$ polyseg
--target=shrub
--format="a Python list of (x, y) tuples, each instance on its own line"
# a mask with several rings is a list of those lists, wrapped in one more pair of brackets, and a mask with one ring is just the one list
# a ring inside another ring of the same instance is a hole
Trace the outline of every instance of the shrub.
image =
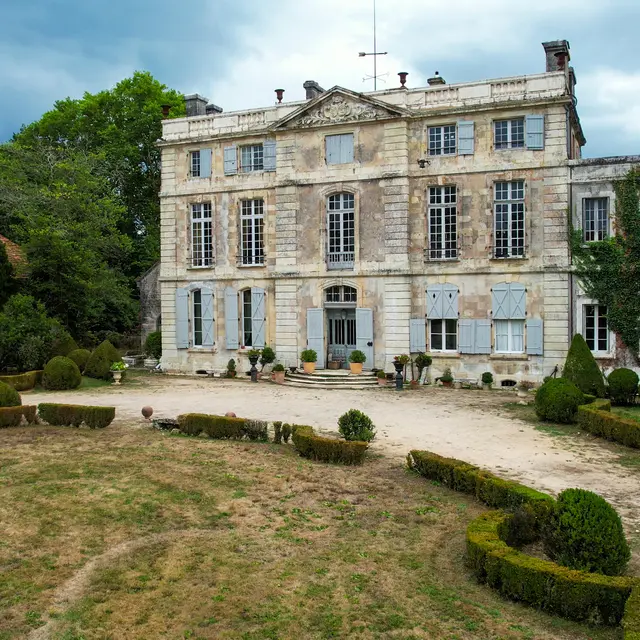
[(73, 426), (78, 427), (84, 422), (89, 428), (105, 428), (112, 422), (115, 417), (115, 407), (107, 407), (43, 403), (38, 406), (38, 414), (41, 419), (53, 426)]
[(250, 440), (255, 441), (268, 441), (268, 422), (261, 420), (245, 420), (243, 428), (244, 435)]
[(0, 408), (0, 428), (12, 427), (19, 426), (21, 422), (23, 414), (23, 407), (19, 406), (14, 406), (10, 407), (4, 407)]
[(13, 387), (3, 382), (0, 382), (0, 407), (12, 407), (19, 406), (22, 404), (20, 395)]
[(160, 331), (156, 331), (149, 334), (145, 340), (144, 351), (147, 356), (157, 359), (160, 359), (162, 354), (162, 335)]
[(565, 363), (563, 371), (563, 378), (573, 382), (582, 392), (600, 397), (605, 397), (605, 384), (604, 377), (594, 357), (581, 334), (576, 334), (573, 338)]
[(379, 371), (378, 371), (376, 375), (378, 379), (386, 379), (386, 375), (385, 371), (381, 370)]
[(633, 371), (626, 368), (621, 368), (613, 371), (608, 377), (609, 395), (614, 405), (629, 405), (635, 403), (635, 398), (638, 392), (639, 376)]
[(348, 441), (370, 442), (375, 436), (375, 427), (369, 417), (361, 411), (355, 409), (351, 409), (341, 416), (338, 421), (339, 429), (340, 434)]
[(416, 355), (416, 356), (414, 361), (418, 370), (418, 377), (420, 378), (424, 369), (432, 365), (432, 357), (424, 353), (420, 353)]
[(28, 424), (35, 424), (37, 421), (37, 406), (33, 405), (22, 405), (22, 412)]
[(451, 383), (454, 379), (452, 373), (451, 368), (447, 367), (444, 371), (442, 375), (439, 379), (443, 382)]
[(265, 346), (262, 350), (259, 362), (260, 362), (262, 370), (267, 365), (271, 364), (275, 361), (276, 357), (275, 351), (269, 346)]
[(46, 364), (44, 371), (42, 381), (43, 387), (48, 390), (64, 390), (75, 389), (81, 384), (81, 376), (79, 368), (74, 361), (63, 356), (56, 356)]
[(317, 362), (317, 352), (312, 349), (307, 349), (302, 351), (300, 358), (303, 363), (313, 363)]
[(273, 423), (274, 429), (274, 443), (277, 444), (281, 444), (282, 442), (282, 423), (281, 421), (277, 421)]
[(279, 363), (275, 365), (272, 370), (274, 372), (285, 372), (285, 369), (283, 365)]
[(120, 354), (110, 342), (104, 341), (94, 350), (87, 362), (84, 372), (86, 376), (98, 379), (103, 379), (107, 380), (111, 379), (111, 366), (114, 362), (118, 362), (122, 361)]
[(624, 617), (622, 622), (624, 630), (624, 640), (640, 640), (640, 586), (636, 586), (632, 591), (630, 596), (627, 601), (625, 608)]
[(493, 382), (493, 376), (491, 372), (484, 372), (481, 377), (481, 380), (483, 384), (491, 385)]
[(85, 369), (87, 363), (91, 355), (91, 351), (84, 349), (77, 349), (70, 352), (67, 357), (75, 363), (78, 367), (81, 372)]
[(569, 568), (607, 575), (621, 575), (630, 558), (630, 551), (625, 538), (620, 517), (607, 501), (595, 493), (582, 489), (565, 489), (558, 497), (547, 524), (543, 529), (543, 540), (546, 553), (552, 559)]
[(355, 349), (357, 350), (352, 351), (349, 357), (349, 362), (357, 364), (362, 364), (366, 362), (366, 356), (363, 351)]
[(184, 414), (178, 417), (178, 428), (187, 435), (196, 436), (205, 433), (211, 438), (220, 439), (233, 439), (240, 440), (248, 436), (255, 433), (252, 427), (246, 428), (246, 419), (202, 414)]
[(78, 346), (75, 340), (65, 331), (61, 331), (52, 346), (51, 352), (51, 356), (63, 356), (67, 357), (70, 352), (78, 350)]
[(623, 418), (614, 414), (610, 413), (610, 401), (600, 400), (592, 404), (579, 406), (577, 414), (577, 422), (582, 429), (594, 435), (608, 439), (630, 447), (640, 448), (640, 422)]
[(543, 384), (537, 392), (535, 399), (535, 409), (539, 418), (549, 421), (563, 423), (571, 423), (575, 421), (575, 417), (579, 406), (584, 403), (584, 394), (574, 383), (562, 378), (552, 379)]
[(3, 382), (13, 387), (17, 391), (26, 391), (34, 388), (38, 380), (40, 371), (31, 371), (22, 374), (14, 375), (0, 376), (0, 382)]
[(362, 464), (368, 445), (364, 442), (349, 442), (317, 436), (311, 426), (292, 425), (292, 435), (294, 446), (301, 456), (311, 459), (326, 462), (339, 463), (349, 465)]
[(286, 423), (282, 425), (282, 438), (284, 442), (288, 444), (292, 434), (292, 425)]

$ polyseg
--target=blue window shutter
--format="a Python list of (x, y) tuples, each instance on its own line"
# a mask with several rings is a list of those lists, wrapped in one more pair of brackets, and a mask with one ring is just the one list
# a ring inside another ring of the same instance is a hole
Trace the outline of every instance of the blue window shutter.
[(200, 178), (206, 178), (211, 177), (212, 169), (212, 149), (208, 148), (209, 149), (200, 149)]
[(339, 136), (340, 140), (340, 160), (339, 160), (341, 164), (352, 163), (354, 160), (354, 138), (353, 134), (346, 134)]
[(179, 349), (185, 349), (189, 347), (189, 293), (186, 289), (178, 288), (176, 291), (176, 347)]
[(225, 288), (225, 322), (226, 344), (227, 349), (238, 349), (239, 345), (239, 328), (238, 305), (238, 296), (236, 290), (231, 287)]
[(317, 361), (316, 366), (321, 369), (325, 366), (324, 328), (324, 309), (320, 308), (318, 309), (307, 309), (307, 348), (315, 350), (317, 354)]
[(266, 337), (265, 324), (266, 320), (265, 303), (265, 290), (258, 287), (251, 287), (252, 319), (252, 346), (259, 349), (264, 347), (266, 343)]
[(458, 289), (456, 286), (449, 284), (444, 284), (442, 288), (442, 301), (443, 313), (442, 317), (445, 319), (458, 319), (459, 314), (458, 303)]
[(492, 291), (492, 315), (493, 319), (510, 319), (510, 309), (509, 305), (510, 301), (510, 287), (508, 283), (500, 283), (493, 286)]
[(422, 353), (426, 351), (426, 324), (424, 318), (410, 319), (410, 353)]
[(544, 133), (545, 128), (544, 115), (527, 115), (525, 121), (526, 145), (528, 149), (544, 149)]
[(427, 315), (428, 319), (443, 319), (443, 285), (432, 285), (427, 288)]
[(327, 164), (338, 164), (340, 161), (340, 136), (334, 135), (330, 135), (325, 137), (326, 151), (326, 160)]
[(210, 347), (214, 346), (214, 299), (213, 290), (203, 287), (199, 290), (201, 291), (202, 315), (202, 346), (206, 346)]
[(237, 148), (234, 144), (233, 146), (225, 147), (223, 152), (224, 154), (224, 171), (225, 175), (233, 175), (237, 173)]
[(356, 308), (356, 349), (363, 351), (366, 357), (364, 368), (369, 369), (373, 367), (374, 356), (373, 347), (374, 338), (373, 331), (373, 310), (369, 308)]
[(543, 320), (539, 319), (528, 319), (526, 322), (526, 338), (527, 342), (526, 347), (526, 353), (530, 355), (543, 355)]
[(475, 342), (474, 353), (479, 354), (491, 354), (491, 350), (492, 346), (491, 341), (491, 321), (484, 319), (474, 320), (475, 326)]
[(458, 121), (457, 125), (458, 131), (458, 154), (463, 155), (470, 155), (474, 154), (475, 144), (474, 121)]
[(263, 165), (264, 171), (276, 171), (276, 140), (266, 140), (263, 144)]
[(462, 354), (470, 354), (474, 353), (475, 339), (475, 323), (473, 320), (463, 319), (458, 320), (458, 331), (459, 335), (458, 340), (458, 351)]
[(517, 283), (511, 283), (509, 286), (509, 299), (510, 319), (526, 319), (526, 291), (524, 285)]

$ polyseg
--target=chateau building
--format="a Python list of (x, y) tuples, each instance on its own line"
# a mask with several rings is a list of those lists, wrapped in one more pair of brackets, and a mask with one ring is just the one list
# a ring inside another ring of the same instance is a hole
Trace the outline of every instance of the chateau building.
[(407, 88), (405, 73), (398, 89), (359, 93), (337, 86), (325, 91), (314, 81), (306, 81), (307, 100), (227, 113), (198, 95), (187, 96), (187, 117), (163, 121), (160, 278), (163, 334), (163, 367), (169, 371), (223, 370), (230, 358), (242, 361), (247, 349), (271, 345), (284, 365), (298, 365), (301, 350), (316, 349), (319, 369), (332, 361), (345, 362), (354, 348), (366, 352), (365, 368), (391, 369), (393, 357), (402, 353), (431, 353), (435, 376), (449, 366), (457, 377), (474, 378), (490, 370), (498, 380), (540, 379), (564, 361), (573, 328), (573, 287), (567, 231), (572, 179), (580, 169), (580, 150), (585, 141), (575, 106), (575, 74), (569, 64), (569, 45), (565, 40), (545, 43), (546, 71), (540, 74), (450, 85), (437, 75), (423, 88)]

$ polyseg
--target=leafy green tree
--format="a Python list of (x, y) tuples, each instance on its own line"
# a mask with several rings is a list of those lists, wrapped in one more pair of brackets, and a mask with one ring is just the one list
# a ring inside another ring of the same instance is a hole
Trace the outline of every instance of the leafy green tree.
[(0, 241), (0, 308), (15, 290), (16, 286), (14, 270), (13, 266), (9, 260), (4, 244)]

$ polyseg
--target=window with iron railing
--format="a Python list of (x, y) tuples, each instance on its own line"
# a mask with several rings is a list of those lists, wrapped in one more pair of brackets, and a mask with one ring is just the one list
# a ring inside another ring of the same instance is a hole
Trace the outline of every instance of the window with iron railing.
[(453, 260), (458, 258), (457, 235), (457, 186), (446, 186), (429, 188), (428, 221), (428, 239), (427, 260)]
[(190, 262), (192, 267), (209, 267), (213, 265), (213, 244), (212, 221), (212, 212), (211, 203), (200, 203), (191, 205), (191, 258)]
[(327, 269), (353, 269), (355, 257), (355, 202), (353, 194), (343, 193), (330, 196), (327, 203)]

